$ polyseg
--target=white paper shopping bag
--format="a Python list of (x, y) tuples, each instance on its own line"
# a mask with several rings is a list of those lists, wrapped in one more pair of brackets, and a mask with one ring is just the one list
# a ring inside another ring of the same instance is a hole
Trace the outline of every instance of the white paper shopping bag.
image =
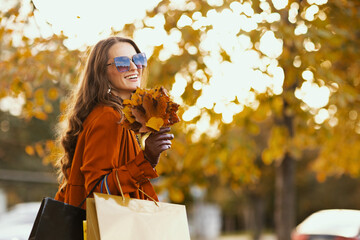
[(95, 204), (101, 240), (115, 240), (113, 239), (135, 240), (139, 239), (144, 240), (188, 240), (190, 237), (186, 213), (186, 209), (184, 205), (157, 202), (157, 205), (152, 201), (136, 199), (124, 198), (120, 196), (110, 195), (98, 193), (94, 193)]

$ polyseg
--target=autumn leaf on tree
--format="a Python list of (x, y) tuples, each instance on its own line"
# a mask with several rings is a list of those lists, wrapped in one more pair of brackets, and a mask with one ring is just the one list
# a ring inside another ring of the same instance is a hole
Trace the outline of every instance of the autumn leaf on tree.
[(159, 131), (161, 127), (170, 126), (178, 122), (179, 122), (179, 118), (176, 112), (177, 112), (179, 105), (171, 100), (169, 95), (164, 87), (160, 87), (152, 89), (143, 89), (139, 88), (132, 94), (130, 99), (123, 100), (123, 118), (122, 122), (124, 126), (132, 130), (136, 133), (145, 133), (150, 132)]

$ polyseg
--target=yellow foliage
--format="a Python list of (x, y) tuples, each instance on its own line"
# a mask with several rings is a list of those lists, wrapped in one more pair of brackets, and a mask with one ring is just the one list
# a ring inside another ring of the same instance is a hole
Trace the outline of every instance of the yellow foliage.
[[(251, 118), (255, 121), (263, 121), (267, 118), (268, 118), (271, 111), (269, 103), (265, 102), (252, 114)], [(256, 134), (259, 132), (256, 130), (255, 129), (254, 134)]]
[(316, 178), (318, 182), (325, 182), (326, 178), (327, 178), (325, 173), (323, 172), (319, 172), (316, 174)]
[(38, 156), (43, 157), (45, 156), (45, 153), (43, 147), (41, 143), (36, 143), (35, 146), (35, 150)]
[(48, 90), (48, 97), (49, 99), (54, 101), (55, 100), (57, 99), (59, 95), (58, 92), (57, 88), (53, 88), (55, 87), (51, 88)]
[(42, 89), (37, 89), (34, 94), (35, 105), (36, 104), (38, 106), (43, 106), (45, 102), (44, 93), (44, 89), (40, 88)]
[(68, 106), (66, 102), (65, 101), (61, 101), (60, 104), (60, 112), (65, 112)]
[(173, 187), (174, 188), (170, 188), (169, 191), (170, 194), (169, 195), (172, 202), (176, 203), (180, 203), (184, 201), (184, 194), (180, 189)]
[[(334, 1), (329, 4), (320, 5), (314, 21), (306, 21), (307, 34), (294, 35), (299, 22), (283, 24), (283, 19), (270, 23), (265, 21), (250, 33), (243, 32), (252, 42), (247, 45), (254, 46), (264, 32), (275, 28), (277, 37), (284, 42), (281, 56), (266, 63), (266, 56), (260, 52), (258, 47), (253, 47), (252, 51), (259, 51), (261, 62), (268, 64), (259, 70), (268, 74), (271, 80), (267, 83), (268, 91), (259, 95), (255, 89), (250, 89), (259, 103), (259, 107), (250, 111), (245, 109), (235, 117), (240, 117), (243, 129), (239, 136), (225, 140), (217, 146), (212, 145), (213, 140), (200, 138), (202, 142), (192, 147), (191, 134), (187, 130), (187, 124), (175, 138), (183, 134), (184, 139), (174, 143), (171, 151), (158, 168), (168, 175), (181, 174), (186, 170), (192, 181), (206, 182), (202, 175), (213, 176), (218, 175), (223, 181), (237, 187), (241, 181), (250, 182), (257, 177), (255, 159), (261, 155), (264, 164), (268, 165), (290, 153), (292, 157), (301, 158), (303, 150), (307, 147), (316, 147), (322, 150), (315, 169), (319, 172), (318, 181), (324, 180), (326, 175), (348, 173), (354, 176), (360, 174), (358, 146), (360, 141), (353, 128), (351, 132), (343, 131), (347, 123), (341, 122), (341, 118), (348, 118), (349, 111), (358, 111), (360, 79), (358, 53), (359, 40), (357, 31), (353, 31), (349, 23), (357, 29), (359, 22), (356, 14), (359, 8), (356, 1)], [(12, 41), (2, 41), (2, 48), (7, 60), (0, 63), (0, 71), (4, 80), (0, 84), (0, 98), (24, 93), (25, 101), (23, 112), (26, 117), (34, 117), (44, 120), (49, 119), (47, 114), (54, 111), (50, 104), (57, 99), (62, 99), (67, 92), (59, 89), (71, 89), (77, 79), (78, 67), (85, 65), (79, 63), (79, 51), (70, 51), (63, 44), (64, 36), (55, 35), (48, 39), (29, 39), (25, 37), (20, 38), (18, 47), (14, 47)], [(208, 34), (207, 26), (197, 29), (191, 27), (177, 28), (179, 10), (168, 8), (168, 1), (162, 1), (160, 6), (172, 12), (164, 15), (165, 29), (169, 33), (174, 29), (179, 30), (183, 40), (179, 44), (180, 52), (164, 61), (156, 61), (165, 46), (154, 47), (153, 58), (149, 60), (150, 86), (163, 85), (170, 88), (175, 81), (175, 73), (182, 73), (186, 78), (184, 85), (185, 91), (181, 96), (185, 105), (191, 107), (196, 106), (199, 98), (206, 91), (196, 90), (191, 86), (195, 79), (211, 87), (212, 70), (204, 62), (204, 57), (208, 56), (209, 52), (198, 51), (190, 56), (183, 46), (184, 42), (200, 50), (200, 40)], [(315, 126), (311, 112), (303, 109), (304, 103), (295, 97), (295, 89), (300, 89), (304, 81), (300, 75), (308, 67), (314, 74), (314, 81), (332, 89), (329, 103), (337, 106), (336, 118), (340, 120), (337, 126), (329, 126), (327, 121), (319, 126), (326, 130), (317, 132), (311, 130)], [(125, 106), (124, 115), (131, 125), (137, 122), (154, 129), (159, 129), (160, 122), (158, 114), (164, 111), (164, 101), (159, 101), (160, 108), (154, 107), (154, 100), (162, 96), (160, 91), (137, 89), (131, 100), (124, 100), (124, 104), (139, 107), (134, 110)], [(0, 28), (0, 36), (4, 39), (11, 39), (14, 33), (12, 25), (22, 28), (14, 17), (18, 15), (17, 7), (0, 16), (9, 23)], [(271, 69), (282, 67), (284, 80), (280, 90), (276, 93), (272, 92), (271, 85), (281, 79)], [(43, 153), (55, 148), (50, 143), (44, 148), (28, 146), (24, 149), (28, 154)], [(291, 117), (295, 128), (294, 135), (290, 137), (287, 129), (282, 127), (284, 117)], [(201, 8), (201, 1), (195, 1), (196, 9), (187, 13), (190, 17), (196, 11), (200, 11), (204, 17), (209, 8)], [(320, 51), (308, 51), (305, 47), (304, 37), (309, 38)], [(219, 126), (220, 136), (234, 131), (234, 125), (228, 124), (226, 129)], [(152, 115), (142, 113), (143, 97), (149, 93), (153, 98), (146, 97), (145, 104)], [(309, 4), (303, 1), (300, 5), (298, 16), (303, 16)], [(202, 110), (209, 112), (210, 122), (218, 121), (217, 116), (211, 108)], [(172, 196), (179, 202), (184, 198), (183, 194), (178, 188)], [(162, 121), (166, 124), (177, 121), (166, 114)], [(167, 104), (167, 111), (176, 112), (178, 106)], [(222, 7), (213, 7), (216, 11), (226, 9), (232, 1), (228, 1)], [(324, 16), (324, 12), (333, 14), (324, 21), (320, 21), (321, 12)], [(258, 140), (252, 147), (246, 140), (257, 136)], [(263, 129), (260, 122), (268, 120), (272, 124)], [(282, 10), (272, 9), (280, 14), (288, 12), (290, 5)], [(295, 67), (294, 60), (297, 56), (301, 61), (301, 67)], [(239, 81), (247, 81), (246, 74), (239, 73)], [(64, 112), (68, 104), (60, 102), (60, 111)], [(154, 16), (160, 13), (157, 8), (147, 14)], [(231, 66), (233, 58), (231, 56), (226, 59)], [(257, 15), (262, 9), (254, 9)], [(321, 62), (329, 62), (326, 68)], [(187, 181), (184, 177), (175, 180)], [(197, 63), (195, 67), (191, 67), (193, 61)], [(228, 103), (237, 103), (237, 99)], [(234, 33), (233, 38), (241, 33)], [(55, 49), (44, 51), (40, 49)], [(192, 123), (197, 123), (195, 117)], [(205, 76), (198, 75), (199, 71)], [(337, 133), (334, 129), (341, 129)], [(244, 146), (241, 150), (239, 145)]]
[(12, 92), (16, 94), (14, 95), (16, 95), (22, 92), (22, 83), (20, 78), (19, 77), (15, 77), (12, 82), (10, 87)]
[(26, 98), (31, 98), (33, 93), (33, 89), (32, 85), (28, 82), (24, 82), (23, 85), (24, 90)]
[(187, 146), (186, 146), (178, 141), (177, 140), (176, 138), (172, 140), (172, 147), (173, 151), (175, 151), (178, 155), (182, 157), (186, 154)]
[(52, 149), (56, 148), (55, 142), (51, 140), (47, 140), (45, 144), (46, 150), (49, 151), (54, 150)]
[(260, 129), (258, 125), (253, 123), (251, 123), (247, 126), (247, 130), (250, 131), (248, 132), (254, 135), (258, 135), (260, 133)]
[(53, 111), (53, 105), (47, 102), (45, 103), (43, 108), (44, 108), (45, 113), (52, 113)]
[(25, 147), (25, 151), (28, 155), (33, 156), (35, 153), (35, 151), (33, 147), (29, 145)]
[(275, 96), (271, 103), (271, 107), (273, 112), (278, 116), (282, 116), (283, 108), (283, 99), (281, 97), (277, 96), (276, 98)]
[(45, 112), (43, 112), (37, 111), (33, 113), (33, 116), (38, 119), (41, 120), (47, 120), (48, 116)]
[(213, 164), (209, 164), (205, 167), (204, 168), (204, 175), (207, 176), (213, 176), (217, 174), (218, 172), (218, 168)]
[(51, 141), (46, 141), (45, 146), (46, 153), (44, 157), (43, 158), (43, 163), (46, 164), (50, 164), (48, 163), (55, 164), (58, 159), (58, 158), (63, 151), (63, 149), (57, 145), (56, 146), (55, 142), (50, 140)]
[(264, 164), (269, 165), (273, 162), (274, 158), (272, 155), (270, 150), (269, 149), (265, 149), (262, 153), (262, 159), (264, 163)]

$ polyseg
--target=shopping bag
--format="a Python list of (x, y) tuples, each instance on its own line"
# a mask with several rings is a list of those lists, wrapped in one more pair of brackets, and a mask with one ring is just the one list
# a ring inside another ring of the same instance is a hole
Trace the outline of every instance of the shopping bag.
[(83, 240), (83, 231), (82, 227), (83, 221), (86, 217), (86, 211), (80, 208), (46, 197), (42, 201), (40, 208), (37, 215), (31, 232), (28, 240), (45, 240), (43, 239), (62, 240), (66, 239), (69, 240)]
[(86, 198), (82, 201), (78, 207), (59, 201), (46, 197), (42, 200), (39, 210), (36, 217), (28, 240), (43, 240), (47, 239), (56, 240), (84, 240), (83, 229), (83, 222), (86, 218), (86, 211), (83, 209), (81, 207), (85, 201), (93, 192), (96, 187), (100, 182), (103, 178), (102, 176), (90, 191)]
[[(137, 199), (124, 198), (120, 196), (111, 195), (98, 193), (94, 193), (95, 204), (98, 222), (99, 231), (101, 240), (119, 239), (120, 235), (122, 240), (146, 239), (147, 240), (186, 240), (190, 238), (185, 206), (176, 204), (158, 202), (157, 205), (152, 201)], [(88, 224), (88, 232), (90, 227)]]
[(100, 236), (99, 231), (97, 216), (95, 205), (95, 201), (94, 198), (87, 198), (86, 203), (86, 216), (87, 222), (86, 220), (87, 227), (87, 231), (86, 236), (87, 234), (87, 240), (100, 240)]
[(116, 177), (121, 196), (110, 195), (107, 185), (107, 174), (104, 178), (106, 190), (108, 194), (94, 193), (94, 200), (89, 200), (87, 207), (87, 236), (88, 240), (100, 239), (103, 240), (117, 239), (128, 240), (140, 239), (149, 240), (189, 240), (190, 238), (185, 206), (176, 204), (157, 202), (140, 189), (151, 201), (138, 199), (125, 198), (121, 186), (116, 170)]

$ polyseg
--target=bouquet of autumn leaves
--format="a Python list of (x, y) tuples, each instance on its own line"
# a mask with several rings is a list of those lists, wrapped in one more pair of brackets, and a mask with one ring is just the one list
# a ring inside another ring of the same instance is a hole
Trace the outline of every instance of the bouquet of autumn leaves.
[(142, 134), (154, 132), (159, 131), (161, 127), (167, 127), (179, 122), (179, 118), (176, 112), (177, 112), (179, 105), (173, 102), (170, 98), (167, 92), (164, 87), (160, 87), (152, 89), (145, 89), (137, 88), (135, 92), (132, 94), (130, 99), (125, 99), (123, 102), (123, 112), (124, 116), (122, 122), (124, 126), (132, 130), (137, 134)]

